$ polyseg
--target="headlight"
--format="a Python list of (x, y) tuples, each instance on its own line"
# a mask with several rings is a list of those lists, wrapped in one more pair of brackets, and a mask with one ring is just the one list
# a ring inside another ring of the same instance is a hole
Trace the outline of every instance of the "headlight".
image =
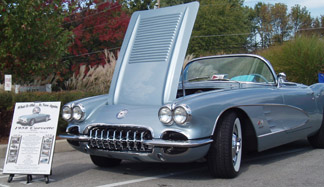
[(181, 105), (182, 106), (177, 106), (174, 110), (173, 115), (173, 119), (177, 124), (182, 125), (189, 121), (191, 117), (191, 112), (188, 106), (184, 105), (183, 106)]
[(23, 118), (19, 118), (19, 121), (26, 122), (27, 122), (27, 118), (21, 117)]
[(84, 110), (82, 106), (80, 105), (76, 105), (78, 106), (73, 107), (73, 119), (78, 120), (82, 120), (82, 119), (84, 116)]
[(161, 108), (160, 109), (158, 115), (159, 116), (159, 120), (163, 123), (167, 125), (171, 125), (172, 119), (172, 112), (170, 108), (166, 106), (165, 106)]
[(72, 109), (68, 106), (64, 106), (62, 110), (62, 117), (63, 119), (68, 121), (69, 120), (72, 118)]

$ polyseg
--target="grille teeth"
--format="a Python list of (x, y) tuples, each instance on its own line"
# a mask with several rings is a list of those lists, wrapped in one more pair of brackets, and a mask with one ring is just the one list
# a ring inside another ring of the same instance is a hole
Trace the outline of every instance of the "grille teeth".
[(125, 127), (111, 127), (94, 127), (89, 131), (90, 143), (89, 143), (91, 148), (108, 150), (111, 151), (123, 151), (146, 152), (152, 152), (152, 147), (144, 144), (144, 140), (151, 140), (152, 138), (151, 132), (147, 129), (143, 128)]

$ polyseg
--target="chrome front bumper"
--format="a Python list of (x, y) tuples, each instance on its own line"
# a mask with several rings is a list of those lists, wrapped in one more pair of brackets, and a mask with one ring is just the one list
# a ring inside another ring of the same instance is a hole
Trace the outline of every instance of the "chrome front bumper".
[[(208, 138), (205, 139), (193, 140), (180, 141), (164, 140), (160, 139), (144, 140), (140, 140), (139, 144), (140, 143), (151, 147), (170, 147), (189, 148), (193, 148), (201, 146), (212, 143), (213, 141), (212, 139)], [(63, 135), (59, 135), (60, 138), (68, 139), (69, 140), (81, 142), (91, 142), (91, 140), (98, 141), (102, 141), (102, 139), (98, 138), (99, 139), (88, 137), (90, 136), (84, 135), (79, 135), (65, 134)], [(118, 141), (118, 139), (114, 140), (111, 141)]]

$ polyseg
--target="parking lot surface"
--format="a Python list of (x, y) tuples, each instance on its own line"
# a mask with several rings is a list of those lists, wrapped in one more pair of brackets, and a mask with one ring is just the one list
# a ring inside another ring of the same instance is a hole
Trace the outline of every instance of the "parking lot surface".
[(7, 183), (8, 175), (2, 174), (4, 159), (0, 159), (0, 187), (15, 186), (66, 186), (70, 187), (77, 186), (98, 186), (109, 187), (118, 186), (147, 187), (152, 186), (161, 187), (190, 186), (248, 186), (304, 186), (323, 186), (324, 182), (324, 150), (314, 149), (310, 146), (306, 140), (302, 140), (263, 152), (250, 154), (245, 156), (243, 161), (240, 175), (234, 179), (217, 179), (211, 178), (208, 172), (207, 163), (202, 161), (193, 163), (176, 164), (164, 163), (145, 163), (129, 161), (123, 161), (120, 166), (108, 169), (100, 168), (94, 165), (91, 161), (88, 155), (75, 151), (55, 153), (53, 162), (52, 173), (49, 184), (45, 184), (42, 175), (33, 175), (33, 179), (32, 183), (26, 184), (26, 175), (16, 175), (11, 183)]

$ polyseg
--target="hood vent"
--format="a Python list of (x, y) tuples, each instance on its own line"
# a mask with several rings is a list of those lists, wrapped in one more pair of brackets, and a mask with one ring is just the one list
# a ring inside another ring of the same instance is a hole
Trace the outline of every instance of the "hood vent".
[(171, 45), (172, 47), (181, 16), (181, 12), (176, 14), (166, 15), (149, 18), (145, 18), (141, 19), (137, 33), (135, 39), (134, 45), (131, 52), (129, 63), (134, 63), (157, 62), (167, 62), (168, 58), (170, 55)]

